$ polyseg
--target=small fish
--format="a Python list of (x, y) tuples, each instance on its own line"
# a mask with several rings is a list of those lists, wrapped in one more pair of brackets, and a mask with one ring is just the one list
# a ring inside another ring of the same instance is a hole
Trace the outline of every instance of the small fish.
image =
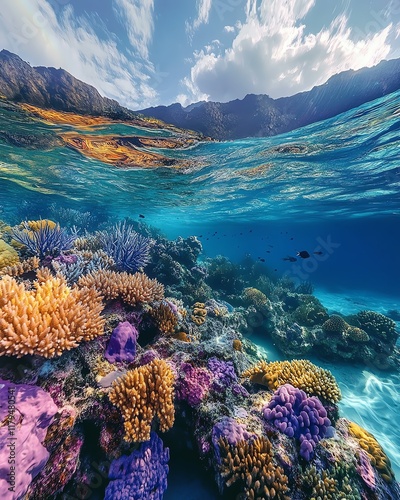
[(272, 245), (268, 245), (268, 247), (273, 248), (275, 246)]
[(319, 255), (323, 255), (323, 252), (321, 251), (316, 251), (312, 253), (315, 253), (313, 254)]
[(309, 258), (310, 256), (310, 255), (307, 251), (303, 250), (304, 251), (297, 252), (297, 254), (296, 255), (304, 259)]
[(297, 261), (297, 259), (296, 258), (291, 256), (288, 256), (284, 258), (281, 260), (293, 262)]
[(271, 253), (268, 249), (266, 252), (267, 253)]
[(258, 259), (262, 262), (265, 262), (265, 259), (263, 258)]
[(293, 240), (295, 238), (291, 237), (290, 240)]
[(202, 235), (197, 236), (200, 238), (201, 238), (204, 236)]
[(144, 218), (146, 217), (142, 214), (139, 214), (139, 218)]
[(252, 230), (252, 229), (250, 229), (249, 231), (251, 234)]

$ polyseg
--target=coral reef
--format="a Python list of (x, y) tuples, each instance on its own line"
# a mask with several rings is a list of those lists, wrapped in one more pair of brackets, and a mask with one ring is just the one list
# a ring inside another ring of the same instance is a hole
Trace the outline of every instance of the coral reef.
[(35, 282), (35, 290), (27, 290), (23, 284), (18, 284), (13, 277), (5, 276), (0, 280), (0, 355), (9, 355), (20, 357), (26, 354), (34, 354), (46, 357), (60, 356), (65, 351), (78, 346), (81, 341), (87, 341), (103, 334), (104, 320), (100, 315), (103, 308), (101, 296), (95, 290), (86, 288), (78, 289), (70, 289), (62, 278), (49, 277), (42, 282)]
[(93, 272), (81, 277), (78, 281), (78, 287), (85, 287), (97, 289), (103, 295), (106, 300), (121, 298), (127, 304), (133, 306), (141, 302), (149, 302), (161, 300), (164, 295), (164, 287), (155, 279), (151, 279), (142, 273), (129, 274), (125, 272), (120, 273), (104, 269)]
[(164, 492), (167, 488), (167, 477), (169, 469), (168, 465), (169, 457), (169, 449), (163, 447), (163, 443), (156, 433), (151, 432), (149, 441), (141, 444), (139, 449), (135, 450), (128, 456), (123, 456), (113, 461), (110, 466), (109, 475), (110, 482), (107, 486), (104, 499), (107, 500), (113, 500), (117, 499), (124, 500), (162, 500)]
[(155, 322), (159, 331), (165, 334), (170, 334), (174, 332), (178, 324), (178, 317), (177, 310), (175, 311), (169, 302), (165, 301), (152, 308), (149, 313)]
[(127, 372), (124, 376), (115, 381), (109, 394), (110, 401), (121, 410), (124, 419), (125, 439), (129, 441), (136, 441), (141, 442), (150, 440), (151, 423), (156, 416), (158, 419), (160, 431), (164, 432), (172, 427), (175, 415), (173, 399), (174, 395), (174, 375), (170, 366), (163, 359), (155, 359), (148, 364)]
[(273, 390), (284, 384), (290, 384), (297, 388), (302, 390), (309, 395), (313, 395), (319, 397), (328, 402), (335, 403), (341, 399), (341, 392), (333, 376), (329, 371), (316, 366), (308, 360), (292, 360), (294, 361), (273, 362), (269, 363), (262, 361), (242, 373), (242, 377), (248, 377), (252, 382), (264, 385)]

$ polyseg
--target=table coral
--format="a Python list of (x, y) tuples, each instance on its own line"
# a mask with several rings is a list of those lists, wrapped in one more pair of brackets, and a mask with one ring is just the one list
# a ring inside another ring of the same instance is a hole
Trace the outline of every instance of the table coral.
[(155, 279), (151, 279), (142, 273), (129, 274), (125, 272), (116, 272), (102, 269), (81, 277), (78, 281), (78, 287), (84, 287), (95, 288), (108, 300), (115, 299), (119, 297), (127, 304), (133, 306), (140, 302), (149, 302), (162, 300), (164, 293), (164, 287)]
[(169, 449), (163, 447), (163, 443), (156, 433), (151, 431), (150, 440), (141, 444), (140, 448), (134, 451), (128, 456), (123, 456), (113, 461), (110, 466), (109, 475), (110, 482), (106, 489), (104, 500), (162, 500), (164, 492), (167, 488), (167, 477), (169, 470), (168, 464), (169, 458)]
[(284, 384), (288, 383), (304, 391), (309, 395), (314, 395), (322, 398), (328, 402), (337, 403), (341, 398), (341, 393), (335, 379), (330, 371), (321, 368), (306, 360), (280, 361), (269, 363), (262, 361), (242, 373), (242, 377), (249, 377), (252, 382), (267, 386), (269, 389), (274, 390)]
[(49, 453), (42, 444), (46, 436), (46, 431), (58, 409), (49, 394), (39, 387), (25, 384), (17, 384), (4, 380), (0, 380), (0, 421), (4, 423), (0, 428), (0, 495), (2, 499), (22, 498), (32, 480), (44, 467), (49, 457)]
[(141, 442), (150, 440), (151, 425), (154, 418), (158, 418), (160, 431), (164, 432), (172, 427), (175, 415), (173, 399), (174, 395), (174, 375), (171, 368), (164, 359), (155, 359), (148, 364), (129, 371), (125, 375), (114, 382), (109, 397), (111, 402), (121, 410), (124, 419), (125, 439), (128, 441)]
[(314, 450), (317, 444), (325, 435), (331, 423), (327, 416), (327, 412), (319, 399), (315, 397), (308, 397), (304, 391), (296, 388), (289, 384), (285, 384), (277, 389), (273, 395), (270, 401), (263, 410), (263, 415), (266, 420), (270, 422), (279, 430), (289, 437), (298, 439), (300, 442), (300, 454), (306, 461), (310, 461), (314, 454)]
[(92, 340), (96, 337), (103, 334), (104, 326), (104, 319), (100, 314), (103, 308), (102, 299), (98, 292), (92, 289), (84, 288), (80, 289), (68, 287), (64, 279), (43, 274), (42, 281), (36, 281), (34, 290), (27, 290), (23, 284), (18, 284), (14, 278), (5, 275), (0, 281), (0, 355), (9, 355), (20, 357), (27, 354), (44, 356), (48, 358), (61, 355), (65, 351), (78, 346), (81, 341)]
[(219, 444), (222, 458), (221, 469), (221, 474), (225, 481), (227, 488), (239, 482), (246, 498), (255, 499), (267, 498), (281, 500), (289, 500), (289, 497), (285, 495), (288, 491), (288, 478), (281, 467), (274, 464), (272, 460), (273, 454), (272, 447), (270, 441), (264, 437), (260, 437), (252, 441), (239, 440), (236, 445), (230, 445), (226, 438), (220, 437)]

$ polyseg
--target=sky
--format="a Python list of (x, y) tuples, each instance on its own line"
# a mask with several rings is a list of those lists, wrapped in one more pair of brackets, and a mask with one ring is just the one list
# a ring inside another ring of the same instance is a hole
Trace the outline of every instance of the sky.
[(184, 106), (203, 100), (224, 102), (242, 98), (247, 94), (266, 94), (274, 98), (291, 95), (322, 84), (331, 76), (342, 71), (376, 65), (382, 60), (400, 57), (400, 0), (2, 0), (0, 14), (0, 47), (15, 53), (33, 66), (51, 66), (67, 70), (77, 78), (96, 87), (100, 93), (133, 110), (179, 102)]

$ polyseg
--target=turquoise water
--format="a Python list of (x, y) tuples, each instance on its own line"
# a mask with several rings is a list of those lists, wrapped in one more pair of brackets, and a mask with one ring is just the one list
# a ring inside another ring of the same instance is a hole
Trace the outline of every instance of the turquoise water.
[[(0, 218), (14, 225), (24, 218), (51, 218), (55, 208), (71, 208), (97, 216), (99, 221), (129, 217), (136, 220), (141, 213), (146, 223), (159, 229), (168, 237), (197, 235), (203, 245), (203, 258), (222, 254), (237, 262), (246, 254), (265, 261), (274, 276), (286, 275), (296, 280), (310, 280), (315, 287), (315, 293), (330, 312), (349, 314), (368, 309), (386, 314), (391, 310), (400, 310), (400, 93), (395, 93), (334, 118), (274, 138), (252, 138), (227, 142), (208, 142), (177, 151), (162, 151), (166, 155), (191, 161), (187, 168), (177, 171), (166, 168), (149, 170), (116, 168), (98, 161), (85, 158), (71, 149), (61, 148), (34, 150), (1, 143), (0, 180)], [(316, 364), (331, 369), (343, 391), (342, 415), (357, 422), (375, 435), (391, 459), (396, 476), (400, 477), (400, 435), (394, 421), (400, 410), (400, 373), (379, 371), (375, 366), (351, 366), (312, 359)], [(23, 133), (55, 134), (75, 129), (71, 126), (50, 126), (37, 121), (27, 122), (21, 117), (3, 109), (0, 114), (0, 129)], [(171, 136), (173, 132), (143, 130), (125, 125), (93, 127), (95, 134)], [(314, 250), (323, 245), (328, 258), (293, 264), (281, 259), (304, 249)], [(269, 359), (284, 359), (267, 339), (252, 339), (269, 353)]]

